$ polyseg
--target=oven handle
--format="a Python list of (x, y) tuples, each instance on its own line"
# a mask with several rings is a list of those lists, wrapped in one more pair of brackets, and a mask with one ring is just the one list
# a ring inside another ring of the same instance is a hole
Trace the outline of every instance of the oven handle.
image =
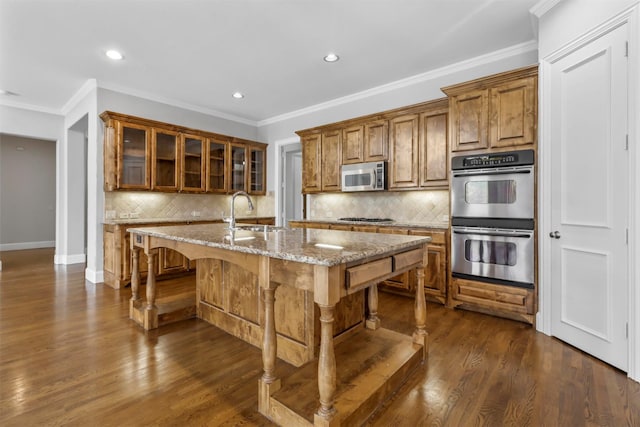
[(524, 170), (520, 170), (498, 171), (486, 171), (488, 170), (480, 171), (458, 172), (453, 173), (453, 177), (477, 176), (485, 176), (504, 175), (521, 174), (530, 174), (532, 169), (526, 169)]
[(463, 231), (453, 230), (453, 234), (470, 235), (475, 235), (492, 236), (499, 237), (522, 238), (531, 238), (533, 235), (521, 233), (517, 234), (501, 233), (497, 232), (475, 231)]

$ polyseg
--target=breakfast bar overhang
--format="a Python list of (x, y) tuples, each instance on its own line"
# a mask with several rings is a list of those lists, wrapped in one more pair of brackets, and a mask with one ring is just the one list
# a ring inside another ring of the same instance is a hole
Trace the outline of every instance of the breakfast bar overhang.
[[(262, 347), (263, 371), (258, 388), (258, 409), (265, 416), (280, 425), (319, 426), (351, 425), (365, 421), (385, 399), (403, 383), (411, 371), (425, 361), (427, 352), (426, 307), (424, 293), (424, 269), (427, 264), (427, 247), (430, 237), (347, 232), (330, 230), (242, 227), (232, 231), (222, 224), (130, 228), (133, 259), (132, 296), (130, 302), (130, 318), (146, 329), (158, 328), (158, 311), (155, 303), (156, 287), (153, 265), (159, 248), (170, 248), (197, 262), (197, 278), (196, 303), (198, 316), (248, 342)], [(412, 337), (379, 327), (377, 282), (415, 268), (417, 275), (415, 306), (416, 327)], [(206, 301), (205, 290), (207, 283), (223, 283), (227, 290), (246, 285), (246, 278), (256, 276), (261, 310), (255, 321), (236, 324), (238, 316)], [(364, 295), (366, 289), (367, 310), (362, 323), (345, 331), (344, 339), (334, 338), (334, 316), (341, 301), (358, 294)], [(319, 309), (319, 332), (314, 329), (313, 321), (295, 311), (303, 310), (313, 313), (305, 303), (287, 305), (288, 291), (308, 297)], [(279, 331), (277, 321), (286, 323), (289, 316), (306, 319), (301, 323), (308, 328), (301, 338), (294, 339)], [(147, 255), (149, 262), (145, 301), (139, 296), (140, 279), (138, 260), (141, 249)], [(279, 378), (276, 373), (276, 361), (278, 357), (300, 368), (288, 378)], [(249, 276), (223, 274), (226, 265), (245, 271)], [(282, 302), (275, 292), (279, 287), (287, 289)]]

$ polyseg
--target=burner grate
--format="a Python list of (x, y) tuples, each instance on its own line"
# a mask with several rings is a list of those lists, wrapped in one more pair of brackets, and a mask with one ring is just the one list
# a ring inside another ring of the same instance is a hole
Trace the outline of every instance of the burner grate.
[(341, 221), (362, 222), (393, 222), (393, 219), (389, 218), (375, 218), (355, 217), (345, 217), (337, 219)]

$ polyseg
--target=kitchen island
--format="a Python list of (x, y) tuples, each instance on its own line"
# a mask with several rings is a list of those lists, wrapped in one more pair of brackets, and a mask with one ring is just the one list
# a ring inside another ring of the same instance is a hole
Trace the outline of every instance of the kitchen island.
[[(346, 232), (327, 230), (258, 228), (230, 231), (223, 224), (130, 228), (133, 259), (132, 295), (130, 303), (130, 317), (146, 329), (157, 327), (157, 308), (155, 304), (155, 280), (152, 268), (147, 278), (146, 302), (139, 296), (138, 255), (142, 249), (152, 264), (159, 248), (170, 248), (197, 262), (196, 304), (199, 317), (252, 344), (261, 346), (264, 372), (258, 386), (258, 408), (261, 413), (279, 425), (352, 425), (361, 423), (405, 381), (410, 372), (425, 360), (427, 351), (426, 308), (423, 289), (429, 237)], [(417, 268), (418, 281), (415, 304), (416, 329), (411, 337), (382, 328), (377, 315), (378, 301), (376, 284), (383, 279)], [(334, 322), (340, 303), (355, 295), (363, 295), (366, 288), (368, 309), (364, 321), (348, 327), (336, 338)], [(301, 368), (288, 378), (278, 378), (274, 369), (278, 357)], [(259, 312), (255, 319), (239, 319), (256, 300)], [(257, 291), (253, 296), (251, 282), (257, 281)], [(313, 317), (319, 311), (317, 328)]]

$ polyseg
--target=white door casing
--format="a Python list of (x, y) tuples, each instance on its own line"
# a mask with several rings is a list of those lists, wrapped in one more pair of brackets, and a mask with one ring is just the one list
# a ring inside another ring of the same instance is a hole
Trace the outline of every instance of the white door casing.
[(552, 239), (550, 263), (551, 297), (551, 334), (625, 371), (628, 366), (627, 324), (628, 320), (629, 252), (627, 236), (629, 224), (629, 161), (626, 137), (628, 131), (627, 98), (628, 94), (626, 45), (628, 38), (628, 25), (622, 25), (551, 63), (549, 70), (550, 97), (548, 104), (550, 111), (548, 149), (550, 153), (550, 215), (549, 233), (559, 232), (559, 239), (541, 234), (542, 238)]

